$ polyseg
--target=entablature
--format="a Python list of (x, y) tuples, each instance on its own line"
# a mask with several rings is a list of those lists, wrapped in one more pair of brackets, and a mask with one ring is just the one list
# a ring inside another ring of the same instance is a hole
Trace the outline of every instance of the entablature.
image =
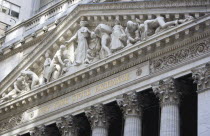
[[(27, 92), (23, 93), (14, 100), (10, 101), (6, 101), (5, 103), (2, 103), (1, 112), (3, 113), (13, 109), (18, 108), (22, 103), (23, 105), (36, 99), (38, 100), (38, 97), (44, 97), (45, 95), (64, 88), (70, 85), (72, 89), (67, 91), (72, 91), (81, 87), (99, 80), (99, 79), (105, 77), (100, 77), (100, 74), (105, 73), (111, 69), (114, 70), (112, 73), (105, 75), (108, 76), (126, 68), (119, 69), (120, 65), (132, 63), (126, 67), (127, 68), (137, 64), (143, 62), (143, 58), (148, 60), (155, 56), (151, 55), (155, 52), (158, 52), (159, 56), (161, 53), (161, 49), (163, 52), (163, 48), (170, 48), (166, 51), (172, 50), (177, 47), (170, 47), (176, 40), (181, 38), (181, 36), (185, 36), (189, 37), (189, 35), (193, 35), (196, 31), (200, 31), (200, 30), (205, 32), (205, 28), (209, 26), (209, 18), (210, 20), (209, 14), (205, 16), (195, 20), (188, 23), (182, 24), (179, 27), (170, 29), (160, 34), (149, 37), (146, 41), (144, 41), (137, 43), (133, 46), (128, 47), (107, 57), (103, 59), (88, 65), (83, 66), (78, 68), (78, 71), (71, 71), (57, 79), (48, 83), (42, 85)], [(35, 68), (40, 65), (40, 63), (35, 65), (36, 64), (30, 65)], [(44, 59), (38, 59), (39, 61)], [(208, 33), (204, 37), (209, 34)], [(138, 61), (134, 63), (134, 61)], [(181, 45), (177, 46), (180, 47)]]
[[(131, 20), (134, 22), (136, 18), (142, 21), (151, 20), (156, 19), (156, 15), (160, 14), (166, 18), (167, 22), (173, 21), (175, 19), (183, 20), (190, 15), (194, 18), (178, 25), (155, 34), (135, 43), (131, 46), (127, 46), (120, 50), (112, 53), (112, 54), (97, 61), (94, 61), (88, 64), (84, 64), (62, 75), (58, 78), (40, 85), (24, 93), (22, 93), (17, 97), (15, 99), (3, 102), (0, 107), (1, 115), (4, 113), (9, 113), (15, 110), (20, 111), (24, 107), (28, 108), (45, 102), (73, 91), (80, 88), (96, 82), (109, 76), (144, 62), (155, 58), (161, 55), (187, 45), (192, 44), (196, 41), (209, 36), (210, 15), (206, 13), (173, 13), (143, 14), (139, 14), (141, 10), (137, 12), (126, 15), (123, 13), (118, 14), (114, 13), (110, 15), (110, 13), (103, 14), (102, 16), (84, 13), (83, 11), (77, 10), (70, 15), (47, 37), (46, 40), (41, 42), (40, 46), (35, 49), (33, 53), (28, 56), (7, 78), (1, 85), (2, 90), (1, 95), (4, 91), (11, 92), (11, 86), (19, 76), (22, 70), (25, 70), (29, 68), (38, 75), (41, 73), (42, 69), (41, 67), (44, 63), (44, 58), (43, 54), (48, 51), (52, 52), (52, 54), (56, 54), (57, 50), (59, 49), (59, 45), (61, 45), (79, 29), (78, 24), (79, 21), (93, 21), (94, 23), (90, 24), (90, 30), (102, 23), (112, 26), (114, 25), (114, 20), (118, 19), (122, 21), (122, 27), (126, 26), (126, 22)], [(153, 73), (158, 72), (159, 69), (158, 64), (152, 62), (150, 72)], [(210, 41), (206, 41), (203, 43), (207, 43)], [(88, 5), (84, 5), (85, 8)]]

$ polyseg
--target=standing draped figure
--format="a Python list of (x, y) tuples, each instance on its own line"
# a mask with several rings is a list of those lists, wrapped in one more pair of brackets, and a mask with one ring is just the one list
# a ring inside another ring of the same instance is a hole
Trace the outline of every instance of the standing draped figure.
[(70, 40), (66, 41), (66, 43), (71, 43), (73, 41), (77, 41), (77, 47), (75, 51), (75, 65), (79, 65), (84, 63), (87, 57), (88, 41), (88, 37), (90, 37), (91, 31), (86, 27), (88, 24), (88, 22), (86, 21), (80, 21), (80, 25), (81, 27), (76, 33)]
[(113, 30), (111, 36), (111, 51), (114, 52), (119, 50), (123, 48), (124, 48), (127, 38), (125, 32), (123, 28), (120, 24), (120, 21), (118, 20), (116, 20), (115, 25), (113, 28)]

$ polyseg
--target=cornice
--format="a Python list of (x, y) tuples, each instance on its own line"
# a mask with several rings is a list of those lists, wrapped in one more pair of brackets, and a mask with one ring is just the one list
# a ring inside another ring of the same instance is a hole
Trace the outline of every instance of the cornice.
[[(15, 100), (10, 102), (4, 103), (3, 107), (8, 107), (9, 105), (17, 103), (19, 101), (23, 101), (28, 98), (33, 96), (33, 95), (41, 93), (44, 91), (46, 91), (45, 93), (49, 92), (49, 90), (57, 90), (58, 88), (62, 89), (63, 85), (67, 83), (67, 85), (70, 80), (77, 78), (75, 77), (81, 78), (81, 75), (89, 72), (100, 67), (101, 68), (103, 68), (105, 64), (109, 64), (113, 65), (114, 60), (115, 61), (121, 61), (121, 58), (128, 58), (129, 62), (130, 63), (124, 64), (121, 62), (123, 64), (121, 68), (114, 66), (114, 68), (113, 69), (103, 74), (99, 74), (87, 82), (88, 81), (82, 81), (79, 83), (72, 85), (74, 86), (71, 85), (70, 89), (67, 89), (66, 93), (77, 89), (97, 81), (116, 73), (119, 72), (143, 62), (151, 59), (156, 56), (163, 54), (164, 52), (171, 51), (183, 46), (184, 45), (192, 43), (195, 41), (208, 36), (210, 35), (210, 31), (206, 31), (201, 34), (197, 35), (193, 38), (188, 39), (190, 40), (185, 41), (178, 45), (170, 46), (170, 45), (174, 43), (168, 43), (164, 45), (170, 49), (166, 50), (150, 50), (157, 47), (156, 46), (157, 41), (164, 41), (169, 37), (174, 38), (172, 37), (178, 34), (185, 33), (186, 30), (195, 28), (196, 25), (203, 23), (210, 18), (208, 15), (197, 20), (183, 25), (177, 28), (171, 29), (165, 32), (160, 35), (156, 35), (148, 39), (147, 41), (139, 43), (134, 46), (121, 51), (118, 53), (112, 55), (112, 56), (95, 63), (82, 70), (70, 75), (65, 75), (57, 80), (56, 80), (29, 92), (29, 93), (22, 95)], [(137, 56), (133, 61), (133, 57), (129, 57), (131, 56), (135, 56), (136, 53), (138, 55)], [(146, 52), (146, 54), (141, 54), (142, 52)], [(124, 54), (120, 56), (119, 55), (119, 54)], [(153, 52), (155, 51), (158, 53)]]
[[(147, 40), (139, 43), (131, 47), (126, 48), (114, 54), (109, 57), (89, 65), (88, 67), (76, 72), (76, 73), (69, 75), (65, 75), (56, 80), (45, 85), (30, 91), (26, 94), (22, 95), (15, 100), (6, 102), (0, 108), (5, 108), (11, 106), (9, 105), (17, 103), (23, 101), (28, 98), (40, 93), (45, 93), (51, 90), (56, 90), (59, 86), (59, 88), (63, 88), (63, 84), (67, 84), (71, 81), (75, 80), (75, 78), (81, 78), (82, 75), (90, 73), (91, 71), (95, 72), (99, 75), (97, 76), (88, 82), (84, 83), (85, 81), (81, 83), (75, 83), (73, 87), (66, 92), (72, 91), (84, 86), (92, 83), (123, 70), (143, 62), (150, 59), (154, 57), (153, 51), (159, 52), (155, 56), (160, 55), (164, 52), (157, 49), (160, 47), (165, 48), (164, 46), (168, 47), (171, 51), (179, 47), (176, 46), (172, 46), (174, 47), (168, 46), (173, 43), (171, 42), (177, 34), (181, 35), (185, 35), (190, 36), (186, 32), (190, 30), (192, 33), (196, 33), (197, 29), (201, 29), (201, 27), (196, 27), (200, 25), (207, 27), (206, 21), (210, 21), (210, 15), (206, 15), (188, 23), (183, 24), (178, 27), (173, 28), (166, 31), (160, 34), (152, 36)], [(54, 43), (53, 39), (57, 39), (59, 37), (72, 25), (83, 15), (78, 13), (82, 12), (80, 10), (76, 10), (68, 15), (63, 21), (54, 31), (50, 32), (43, 41), (41, 41), (40, 45), (34, 49), (34, 51), (16, 67), (14, 71), (8, 75), (6, 79), (0, 85), (3, 91), (8, 87), (9, 83), (11, 84), (22, 70), (26, 68), (33, 63), (33, 61), (39, 58), (43, 53), (48, 48)], [(106, 75), (97, 72), (97, 68), (103, 70), (106, 65), (111, 64), (114, 68), (115, 67), (112, 71), (105, 73)], [(122, 57), (128, 59), (130, 63), (126, 66), (119, 69), (115, 63), (118, 62), (123, 64)], [(197, 40), (204, 37), (209, 35), (209, 32), (204, 31), (203, 34), (198, 33), (201, 35), (193, 39)], [(181, 47), (181, 45), (178, 46)]]
[(29, 19), (24, 21), (13, 27), (7, 31), (6, 30), (6, 34), (7, 34), (17, 29), (18, 28), (19, 28), (25, 25), (31, 21), (35, 20), (36, 18), (40, 17), (48, 12), (56, 7), (60, 6), (65, 3), (67, 2), (65, 1), (61, 1), (59, 2), (54, 5), (43, 11), (38, 13)]
[(11, 48), (9, 52), (5, 54), (0, 56), (0, 61), (4, 60), (10, 57), (19, 52), (21, 52), (28, 48), (32, 46), (34, 46), (44, 39), (44, 38), (46, 35), (45, 34), (43, 35), (38, 37), (33, 40), (31, 40), (31, 41), (24, 44), (19, 43), (22, 44), (16, 48), (12, 47), (14, 48)]
[[(201, 41), (202, 44), (203, 40), (204, 40), (209, 37), (210, 33), (210, 31), (208, 31), (208, 35), (207, 36), (206, 33), (204, 37), (200, 35), (197, 35), (193, 37), (188, 39), (189, 42), (190, 40), (191, 38), (191, 42), (188, 43), (188, 45), (186, 45), (190, 47), (193, 42), (194, 44), (194, 40), (196, 40), (198, 45)], [(27, 125), (36, 121), (39, 120), (43, 119), (43, 117), (37, 119), (32, 121), (33, 122), (27, 122), (23, 123), (20, 121), (16, 126), (15, 124), (13, 129), (18, 128), (21, 126), (19, 125), (23, 126)], [(122, 69), (118, 71), (120, 71), (127, 69), (124, 66), (128, 66), (129, 68), (135, 66), (139, 64), (138, 61), (139, 61), (138, 59), (134, 61), (129, 64), (127, 64), (123, 66), (121, 66)], [(159, 74), (165, 73), (165, 72), (169, 70), (165, 70), (164, 72), (151, 73), (150, 75), (143, 79), (139, 79), (142, 80), (149, 79), (158, 75)], [(20, 114), (16, 115), (13, 117), (18, 119), (21, 118), (22, 115), (18, 115)], [(156, 52), (153, 52), (155, 53), (152, 53), (153, 58), (155, 58), (156, 55), (160, 53)], [(147, 57), (146, 57), (139, 63), (141, 63), (147, 59)], [(137, 83), (140, 82), (138, 81), (140, 80), (137, 80), (133, 82)], [(76, 105), (81, 105), (81, 102), (77, 103)], [(75, 107), (75, 104), (74, 105), (70, 105), (70, 107)], [(193, 59), (188, 60), (192, 62), (195, 58)], [(177, 44), (174, 50), (177, 50)], [(128, 83), (130, 84), (126, 86), (129, 86), (131, 84), (135, 84), (133, 83)], [(51, 115), (53, 115), (57, 113), (58, 112), (50, 114)], [(176, 69), (176, 67), (173, 67), (173, 69)], [(45, 117), (49, 116), (48, 114), (47, 116), (43, 116)], [(183, 48), (187, 48), (185, 47), (180, 47)], [(104, 94), (100, 95), (100, 96), (104, 96), (102, 95)], [(11, 130), (6, 131), (8, 132)], [(122, 86), (121, 86), (122, 88), (124, 87)], [(116, 89), (119, 90), (119, 89), (120, 88)], [(83, 104), (84, 102), (84, 101), (82, 102)], [(182, 63), (181, 65), (183, 65)], [(60, 91), (62, 91), (61, 89)], [(111, 93), (110, 91), (109, 93)], [(97, 97), (99, 97), (98, 95)], [(61, 112), (60, 110), (59, 112)], [(199, 39), (200, 38), (202, 39)]]
[[(191, 1), (193, 0), (185, 0), (184, 2), (174, 1), (168, 1), (162, 0), (164, 1), (150, 1), (132, 2), (111, 2), (83, 4), (78, 4), (72, 12), (68, 14), (80, 13), (84, 14), (84, 11), (89, 11), (108, 10), (123, 10), (136, 9), (141, 10), (146, 9), (169, 8), (175, 8), (175, 9), (183, 7), (187, 9), (187, 8), (192, 7), (200, 7), (198, 8), (203, 10), (199, 11), (194, 11), (197, 12), (204, 12), (202, 13), (210, 12), (210, 11), (208, 7), (210, 7), (210, 2), (207, 0)], [(60, 6), (66, 2), (67, 1), (61, 1), (43, 12), (41, 12), (29, 19), (14, 27), (8, 31), (8, 33), (28, 23), (33, 20), (35, 20), (39, 17), (47, 13), (54, 8)], [(2, 56), (0, 56), (0, 60), (6, 59), (8, 57), (12, 55), (10, 54), (14, 54), (18, 51), (16, 50), (13, 52), (11, 49), (10, 53)], [(23, 45), (21, 48), (24, 50), (24, 49), (28, 47)], [(12, 44), (16, 44), (20, 41), (18, 41)]]

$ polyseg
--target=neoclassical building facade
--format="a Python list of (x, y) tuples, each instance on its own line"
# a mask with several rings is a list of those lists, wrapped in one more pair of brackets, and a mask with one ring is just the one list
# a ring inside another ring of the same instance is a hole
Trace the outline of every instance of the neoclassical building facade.
[(17, 37), (13, 40), (4, 43), (0, 50), (1, 81), (0, 86), (0, 136), (7, 136), (210, 136), (210, 15), (210, 0), (196, 0), (172, 1), (168, 0), (152, 1), (114, 1), (109, 2), (99, 1), (72, 1), (66, 0), (58, 3), (8, 30), (7, 35), (11, 37), (14, 33), (18, 33), (20, 29), (25, 31), (21, 37)]

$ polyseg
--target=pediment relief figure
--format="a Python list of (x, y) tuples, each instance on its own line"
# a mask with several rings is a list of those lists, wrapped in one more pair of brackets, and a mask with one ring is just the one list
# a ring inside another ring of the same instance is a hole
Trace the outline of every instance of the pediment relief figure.
[(25, 79), (25, 82), (30, 86), (30, 90), (31, 90), (36, 87), (36, 86), (40, 84), (39, 82), (39, 78), (36, 73), (35, 73), (29, 69), (21, 72), (21, 77), (22, 75)]
[[(80, 21), (80, 27), (73, 36), (69, 38), (65, 45), (61, 45), (65, 43), (59, 43), (58, 48), (48, 49), (45, 52), (43, 61), (39, 63), (38, 68), (32, 68), (31, 71), (29, 66), (26, 70), (21, 72), (20, 76), (12, 84), (7, 90), (1, 95), (0, 100), (2, 102), (16, 98), (20, 94), (27, 91), (32, 90), (37, 87), (46, 83), (50, 82), (71, 71), (71, 67), (77, 68), (77, 66), (90, 64), (111, 55), (111, 54), (124, 48), (125, 47), (132, 46), (138, 42), (145, 40), (150, 36), (152, 36), (163, 31), (194, 19), (192, 16), (187, 16), (186, 18), (169, 21), (165, 21), (165, 17), (158, 15), (157, 14), (156, 18), (143, 21), (137, 19), (134, 21), (128, 20), (125, 27), (121, 25), (119, 20), (116, 20), (114, 27), (100, 22), (97, 26), (90, 29), (88, 26), (88, 21)], [(75, 50), (71, 52), (69, 50), (71, 42), (75, 42), (76, 44)], [(73, 59), (69, 59), (72, 54), (74, 57)]]
[(74, 63), (75, 65), (79, 65), (84, 64), (84, 63), (87, 58), (88, 41), (88, 37), (89, 38), (91, 33), (93, 33), (87, 28), (88, 22), (86, 21), (80, 21), (80, 28), (73, 37), (69, 38), (71, 39), (65, 42), (67, 43), (71, 43), (71, 42), (75, 41), (77, 42), (77, 46), (75, 52), (75, 58)]
[(142, 35), (143, 36), (143, 40), (145, 40), (149, 37), (147, 36), (151, 36), (155, 34), (159, 33), (172, 27), (178, 26), (178, 25), (194, 19), (192, 16), (188, 16), (184, 19), (179, 19), (171, 21), (166, 22), (164, 17), (160, 15), (157, 15), (155, 19), (152, 19), (146, 20), (142, 23), (140, 23), (140, 29), (144, 30)]
[(112, 28), (109, 26), (105, 24), (99, 24), (95, 29), (94, 31), (97, 36), (100, 37), (101, 41), (101, 47), (100, 54), (100, 58), (104, 58), (110, 55), (111, 55), (111, 51), (110, 46), (111, 39), (110, 35), (112, 32)]
[(67, 55), (65, 54), (66, 48), (66, 46), (65, 45), (61, 45), (60, 47), (55, 54), (48, 68), (49, 70), (47, 74), (46, 72), (48, 79), (47, 77), (47, 81), (51, 81), (57, 79), (58, 79), (59, 76), (67, 72), (66, 68), (69, 62)]
[(134, 22), (130, 20), (127, 22), (127, 25), (125, 31), (125, 32), (127, 36), (127, 46), (131, 46), (137, 42), (138, 41), (140, 41), (140, 26), (138, 25), (139, 24)]
[(3, 93), (0, 99), (0, 103), (5, 102), (3, 101), (11, 100), (15, 98), (22, 92), (24, 92), (30, 90), (29, 85), (26, 81), (25, 77), (24, 76), (20, 76), (20, 78), (19, 76), (13, 84), (12, 87), (11, 86), (9, 90), (6, 94), (6, 92)]
[(115, 52), (124, 48), (127, 40), (127, 37), (125, 33), (124, 29), (120, 24), (120, 20), (116, 20), (115, 23), (115, 24), (112, 31), (111, 38), (111, 51), (114, 52)]

